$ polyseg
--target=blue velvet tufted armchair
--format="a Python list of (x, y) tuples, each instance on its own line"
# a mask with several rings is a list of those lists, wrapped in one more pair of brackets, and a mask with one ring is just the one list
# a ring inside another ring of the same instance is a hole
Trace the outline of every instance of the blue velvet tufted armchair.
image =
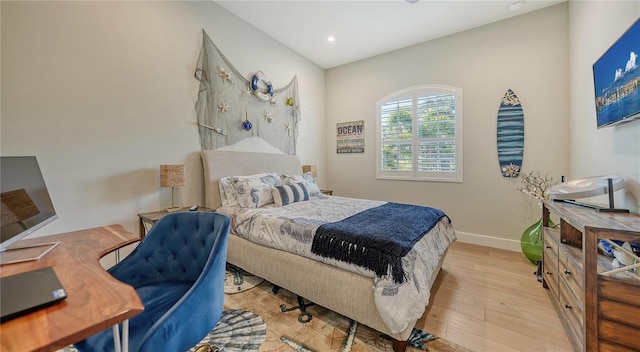
[[(229, 218), (224, 215), (212, 212), (180, 212), (166, 215), (155, 224), (144, 239), (132, 253), (109, 270), (110, 274), (119, 280), (134, 287), (144, 305), (144, 311), (129, 320), (129, 351), (185, 351), (194, 346), (213, 329), (221, 317), (224, 300), (225, 268), (229, 227)], [(114, 351), (114, 344), (112, 328), (74, 344), (79, 351)]]

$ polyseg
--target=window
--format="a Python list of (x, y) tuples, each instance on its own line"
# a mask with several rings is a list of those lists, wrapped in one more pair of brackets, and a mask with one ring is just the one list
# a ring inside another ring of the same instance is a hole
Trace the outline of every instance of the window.
[(463, 182), (462, 161), (462, 91), (458, 88), (445, 86), (425, 85), (410, 88), (395, 92), (379, 101), (377, 105), (377, 125), (378, 129), (377, 148), (377, 178), (386, 179), (457, 182)]

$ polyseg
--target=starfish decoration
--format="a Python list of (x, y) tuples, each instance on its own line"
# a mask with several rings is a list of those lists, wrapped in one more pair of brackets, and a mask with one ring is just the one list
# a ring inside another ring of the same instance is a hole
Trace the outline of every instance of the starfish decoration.
[(242, 99), (245, 100), (249, 97), (248, 96), (252, 94), (253, 92), (253, 90), (248, 86), (246, 86), (244, 91), (243, 92)]
[(219, 105), (218, 106), (218, 107), (221, 113), (222, 112), (227, 112), (229, 108), (229, 104), (228, 106), (224, 101)]
[(271, 112), (264, 110), (262, 114), (266, 121), (270, 123), (273, 121), (273, 117), (271, 116)]
[(228, 81), (229, 83), (233, 83), (230, 77), (230, 73), (229, 73), (222, 67), (218, 67), (218, 74), (221, 78), (223, 82)]
[(289, 123), (285, 123), (284, 125), (287, 131), (287, 134), (290, 136), (292, 136), (292, 128), (290, 124)]
[(503, 100), (502, 104), (504, 105), (508, 105), (515, 106), (520, 104), (519, 100), (515, 94), (514, 92), (509, 89), (508, 91), (503, 98)]
[(272, 97), (270, 97), (269, 102), (272, 106), (273, 107), (277, 107), (278, 103), (279, 102)]

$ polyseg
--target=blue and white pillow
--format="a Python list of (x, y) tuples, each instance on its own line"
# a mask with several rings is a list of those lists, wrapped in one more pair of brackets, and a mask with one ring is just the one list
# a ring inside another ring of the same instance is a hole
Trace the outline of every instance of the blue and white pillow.
[[(241, 206), (239, 199), (238, 200), (237, 187), (238, 183), (244, 181), (253, 181), (272, 186), (280, 185), (280, 178), (278, 174), (272, 173), (263, 173), (247, 176), (234, 176), (224, 177), (219, 180), (219, 184), (222, 206), (234, 206), (236, 207)], [(254, 200), (249, 197), (249, 201), (243, 198), (243, 204), (247, 205)], [(249, 184), (243, 184), (245, 189)], [(272, 202), (272, 197), (268, 197), (271, 198), (270, 202)], [(250, 183), (254, 184), (256, 183), (252, 182)]]
[(319, 187), (316, 182), (311, 172), (307, 172), (299, 175), (281, 175), (281, 183), (284, 185), (292, 184), (301, 183), (305, 185), (308, 191), (311, 198), (321, 197), (321, 193)]
[(277, 186), (272, 189), (272, 193), (274, 202), (279, 207), (296, 202), (307, 201), (310, 199), (309, 191), (303, 183), (297, 183), (295, 184), (290, 184), (281, 186)]
[(245, 208), (258, 208), (274, 202), (272, 194), (273, 185), (265, 183), (258, 179), (238, 180), (235, 185), (235, 197), (240, 207)]

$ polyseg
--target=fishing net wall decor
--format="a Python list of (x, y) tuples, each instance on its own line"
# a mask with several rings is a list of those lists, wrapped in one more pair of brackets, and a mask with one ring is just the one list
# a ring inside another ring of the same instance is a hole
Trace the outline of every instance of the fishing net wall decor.
[(260, 137), (275, 147), (288, 154), (296, 154), (296, 142), (300, 117), (300, 110), (297, 79), (296, 75), (286, 87), (276, 89), (262, 72), (255, 72), (249, 80), (239, 73), (215, 45), (203, 29), (203, 40), (194, 77), (200, 82), (198, 97), (195, 107), (202, 149), (209, 150), (236, 143), (248, 137)]

